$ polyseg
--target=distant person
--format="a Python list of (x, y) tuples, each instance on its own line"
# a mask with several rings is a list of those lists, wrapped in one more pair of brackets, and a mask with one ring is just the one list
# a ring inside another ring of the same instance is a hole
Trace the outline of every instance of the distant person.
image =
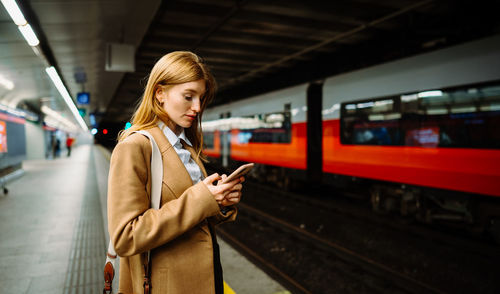
[[(120, 259), (119, 293), (144, 293), (145, 282), (157, 293), (223, 293), (222, 269), (220, 263), (218, 246), (213, 226), (221, 222), (234, 220), (236, 216), (235, 204), (240, 201), (243, 177), (224, 184), (220, 182), (226, 175), (213, 174), (207, 177), (203, 166), (201, 120), (201, 114), (215, 95), (215, 80), (201, 59), (191, 52), (177, 51), (163, 56), (153, 67), (140, 103), (132, 118), (132, 127), (120, 133), (119, 140), (111, 156), (108, 184), (108, 218), (110, 238)], [(162, 154), (164, 172), (160, 210), (150, 209), (150, 163), (152, 151), (149, 139), (140, 133), (132, 133), (138, 130), (147, 130), (155, 139)], [(147, 251), (152, 251), (150, 264), (144, 263)], [(144, 268), (149, 268), (150, 275), (143, 276)]]
[(56, 156), (58, 157), (60, 156), (61, 148), (61, 142), (59, 138), (57, 138), (56, 141)]
[(68, 133), (66, 141), (67, 154), (67, 157), (70, 157), (71, 153), (71, 149), (74, 142), (74, 138), (72, 138)]
[(47, 153), (46, 158), (55, 158), (55, 143), (56, 145), (55, 136), (51, 134), (50, 141), (49, 145), (47, 149)]
[(52, 149), (53, 159), (58, 158), (60, 154), (60, 141), (55, 135), (53, 138), (52, 145)]

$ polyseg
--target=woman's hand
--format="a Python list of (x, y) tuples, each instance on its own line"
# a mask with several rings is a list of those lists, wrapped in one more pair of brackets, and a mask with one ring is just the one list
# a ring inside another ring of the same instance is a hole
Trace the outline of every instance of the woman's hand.
[[(203, 180), (203, 182), (214, 196), (215, 199), (219, 205), (226, 206), (233, 205), (239, 202), (241, 197), (241, 192), (242, 186), (240, 183), (244, 181), (244, 177), (241, 177), (230, 182), (222, 184), (223, 179), (228, 178), (225, 174), (221, 177), (216, 173), (209, 176)], [(217, 180), (218, 181), (216, 186), (213, 185), (213, 182)]]
[[(219, 203), (219, 205), (226, 206), (228, 206), (236, 204), (240, 202), (242, 193), (241, 195), (242, 184), (240, 183), (244, 182), (245, 178), (243, 176), (238, 179), (231, 181), (236, 183), (232, 188), (226, 195), (224, 199)], [(223, 174), (221, 178), (222, 179), (218, 181), (218, 186), (226, 177), (227, 179), (227, 175)]]

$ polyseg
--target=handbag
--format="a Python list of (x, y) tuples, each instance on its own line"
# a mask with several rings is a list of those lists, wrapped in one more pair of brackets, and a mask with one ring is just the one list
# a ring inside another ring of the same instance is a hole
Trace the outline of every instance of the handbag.
[[(152, 181), (151, 186), (151, 208), (159, 210), (161, 197), (161, 189), (163, 174), (163, 164), (159, 148), (151, 134), (145, 130), (134, 131), (147, 137), (150, 141), (152, 149), (151, 164), (151, 177)], [(118, 256), (115, 251), (115, 250), (111, 240), (109, 242), (104, 269), (104, 283), (103, 294), (112, 294), (112, 284), (115, 273), (115, 263)], [(150, 283), (150, 251), (148, 251), (146, 260), (144, 264), (144, 294), (149, 294), (151, 286)]]

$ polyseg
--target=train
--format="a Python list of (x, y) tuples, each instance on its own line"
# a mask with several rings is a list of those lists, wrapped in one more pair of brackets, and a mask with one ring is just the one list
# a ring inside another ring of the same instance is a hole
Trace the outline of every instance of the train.
[(281, 89), (206, 109), (202, 119), (205, 146), (204, 152), (213, 163), (232, 168), (242, 163), (253, 162), (257, 164), (251, 176), (284, 189), (292, 189), (297, 186), (366, 187), (368, 201), (376, 212), (394, 212), (429, 223), (440, 221), (458, 223), (493, 232), (498, 239), (500, 231), (500, 34), (465, 43)]

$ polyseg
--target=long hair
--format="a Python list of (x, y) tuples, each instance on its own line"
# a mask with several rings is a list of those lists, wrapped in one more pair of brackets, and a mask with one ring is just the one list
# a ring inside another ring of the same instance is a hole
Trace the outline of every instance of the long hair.
[(170, 87), (174, 85), (201, 80), (205, 80), (205, 92), (201, 98), (200, 111), (190, 127), (185, 129), (186, 136), (191, 141), (199, 159), (206, 161), (202, 153), (203, 143), (202, 131), (201, 126), (202, 114), (207, 105), (212, 101), (215, 95), (216, 87), (216, 82), (209, 70), (200, 57), (193, 53), (188, 51), (176, 51), (164, 55), (154, 66), (150, 74), (141, 100), (132, 117), (132, 125), (129, 129), (120, 131), (118, 138), (118, 142), (124, 139), (134, 131), (148, 129), (156, 126), (160, 120), (166, 123), (170, 120), (169, 116), (155, 96), (155, 92), (160, 85)]

